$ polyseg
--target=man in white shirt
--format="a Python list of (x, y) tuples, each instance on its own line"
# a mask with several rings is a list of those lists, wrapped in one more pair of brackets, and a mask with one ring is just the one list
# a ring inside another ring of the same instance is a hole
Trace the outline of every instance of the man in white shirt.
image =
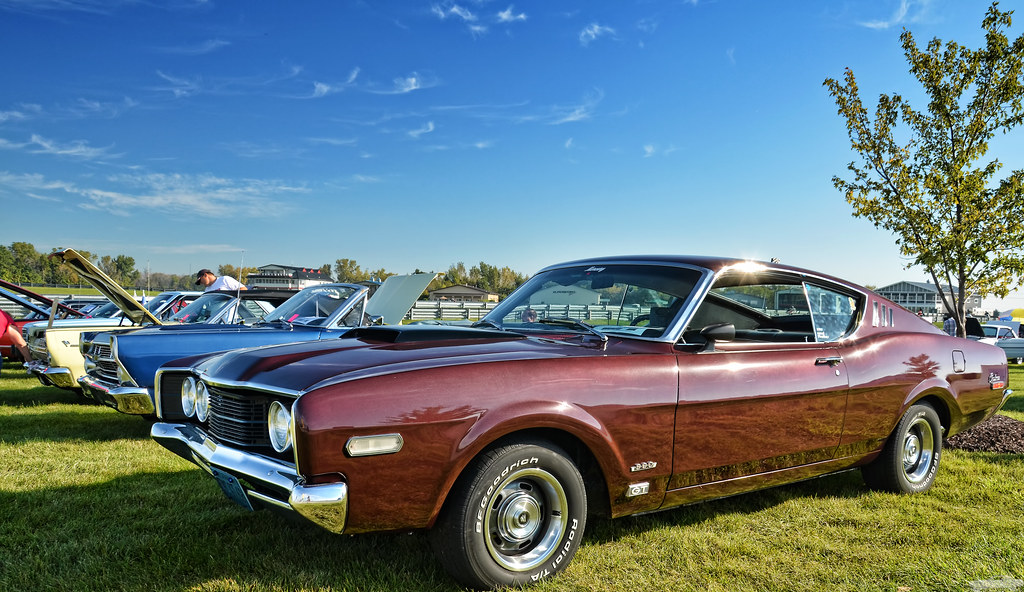
[(204, 292), (219, 290), (245, 290), (248, 288), (230, 276), (215, 276), (211, 270), (207, 269), (202, 269), (197, 273), (195, 285), (205, 285)]

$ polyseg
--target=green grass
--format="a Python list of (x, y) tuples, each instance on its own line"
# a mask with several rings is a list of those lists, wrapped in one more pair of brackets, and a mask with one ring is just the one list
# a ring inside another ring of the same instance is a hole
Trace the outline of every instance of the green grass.
[[(381, 590), (458, 590), (435, 562), (423, 534), (335, 536), (312, 525), (268, 512), (248, 513), (229, 502), (203, 472), (149, 440), (147, 422), (90, 404), (72, 394), (40, 385), (7, 363), (0, 377), (0, 591)], [(822, 591), (970, 591), (970, 582), (1007, 576), (1024, 580), (1024, 456), (946, 451), (936, 486), (926, 495), (900, 496), (868, 492), (856, 471), (647, 516), (592, 522), (580, 550), (567, 572), (535, 590)], [(1024, 395), (1010, 400), (1005, 414), (1024, 420)], [(1011, 369), (1011, 386), (1024, 393), (1024, 368)]]

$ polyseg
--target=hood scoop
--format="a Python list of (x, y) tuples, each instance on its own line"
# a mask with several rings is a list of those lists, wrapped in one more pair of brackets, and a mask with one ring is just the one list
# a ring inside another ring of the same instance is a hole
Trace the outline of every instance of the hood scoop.
[(340, 339), (362, 339), (368, 341), (391, 343), (404, 343), (458, 340), (488, 339), (493, 340), (510, 340), (525, 339), (523, 335), (488, 329), (466, 327), (425, 325), (419, 326), (399, 326), (379, 326), (359, 327), (346, 332)]

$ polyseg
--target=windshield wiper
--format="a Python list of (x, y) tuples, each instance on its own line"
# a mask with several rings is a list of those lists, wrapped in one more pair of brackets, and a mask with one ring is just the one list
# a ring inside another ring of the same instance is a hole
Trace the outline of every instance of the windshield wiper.
[(607, 342), (609, 337), (594, 327), (584, 322), (569, 318), (543, 318), (536, 321), (541, 323), (582, 330), (590, 333), (596, 336), (603, 342)]
[(500, 324), (495, 321), (488, 319), (484, 318), (479, 320), (469, 325), (473, 328), (491, 327), (495, 329), (503, 331), (505, 330)]

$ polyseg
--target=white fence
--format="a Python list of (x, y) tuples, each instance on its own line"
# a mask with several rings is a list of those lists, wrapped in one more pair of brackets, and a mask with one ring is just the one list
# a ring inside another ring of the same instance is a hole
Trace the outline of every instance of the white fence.
[[(638, 316), (649, 314), (651, 308), (635, 305), (622, 307), (609, 305), (555, 305), (542, 304), (530, 306), (543, 318), (571, 318), (584, 321), (598, 321), (598, 325), (610, 321), (629, 322)], [(417, 301), (404, 318), (409, 321), (440, 320), (452, 321), (457, 320), (477, 321), (498, 305), (494, 303), (425, 301)]]

